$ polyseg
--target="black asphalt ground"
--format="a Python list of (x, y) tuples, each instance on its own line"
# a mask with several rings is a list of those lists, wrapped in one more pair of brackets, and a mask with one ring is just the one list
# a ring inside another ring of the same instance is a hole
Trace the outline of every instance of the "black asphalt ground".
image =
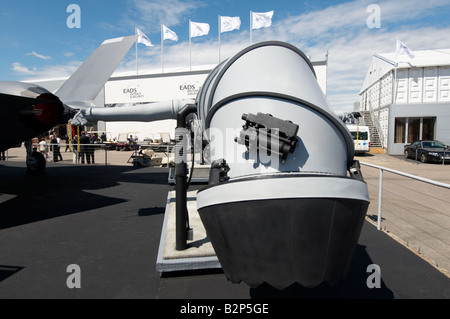
[[(304, 298), (385, 299), (450, 299), (450, 279), (423, 260), (369, 223), (365, 222), (346, 281), (334, 287), (323, 286), (309, 289), (294, 285), (281, 292), (265, 285), (253, 289), (243, 283), (237, 284), (230, 283), (220, 270), (172, 273), (162, 276), (156, 270), (156, 262), (168, 191), (174, 188), (167, 183), (168, 168), (134, 168), (127, 166), (81, 166), (48, 164), (46, 174), (39, 176), (30, 176), (25, 173), (25, 163), (0, 161), (0, 299), (216, 299)], [(367, 272), (367, 266), (377, 264), (381, 271), (381, 287), (369, 289), (366, 280), (374, 271)], [(67, 271), (67, 267), (73, 264), (79, 265), (81, 288), (68, 288), (67, 280), (73, 273)]]

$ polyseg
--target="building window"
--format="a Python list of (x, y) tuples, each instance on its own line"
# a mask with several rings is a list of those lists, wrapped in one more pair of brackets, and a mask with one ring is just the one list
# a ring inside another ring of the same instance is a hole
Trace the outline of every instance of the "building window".
[(408, 128), (407, 143), (411, 143), (413, 142), (421, 139), (421, 133), (420, 135), (421, 129), (420, 131), (421, 118), (408, 118)]
[(409, 118), (395, 118), (395, 122), (394, 143), (412, 143), (418, 140), (433, 140), (435, 137), (435, 127), (436, 117), (413, 117)]
[(405, 139), (406, 123), (406, 118), (395, 118), (395, 126), (394, 143), (405, 143), (406, 137)]
[(423, 118), (422, 139), (423, 140), (434, 140), (435, 138), (435, 127), (436, 117), (430, 117), (426, 118)]

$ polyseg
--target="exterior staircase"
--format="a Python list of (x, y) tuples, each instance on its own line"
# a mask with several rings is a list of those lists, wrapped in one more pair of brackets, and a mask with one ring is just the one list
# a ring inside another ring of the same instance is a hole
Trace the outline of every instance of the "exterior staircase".
[(380, 139), (380, 135), (377, 128), (373, 123), (370, 113), (370, 111), (360, 111), (361, 114), (364, 120), (365, 125), (369, 127), (370, 137), (370, 153), (384, 153), (384, 150)]

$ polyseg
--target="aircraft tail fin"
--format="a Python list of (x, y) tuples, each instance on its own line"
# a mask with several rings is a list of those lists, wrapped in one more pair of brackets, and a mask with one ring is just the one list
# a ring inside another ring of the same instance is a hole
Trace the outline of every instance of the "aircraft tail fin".
[(93, 53), (72, 75), (55, 93), (63, 102), (78, 101), (90, 101), (94, 100), (106, 82), (135, 42), (138, 35), (124, 37), (106, 40)]

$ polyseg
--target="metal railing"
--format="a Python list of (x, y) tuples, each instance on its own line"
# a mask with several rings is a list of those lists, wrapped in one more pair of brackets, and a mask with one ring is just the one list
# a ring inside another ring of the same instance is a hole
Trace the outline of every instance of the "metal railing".
[[(79, 148), (77, 144), (63, 144), (65, 143), (57, 144), (48, 143), (44, 145), (45, 150), (41, 151), (39, 144), (33, 144), (33, 148), (38, 152), (42, 153), (46, 158), (47, 161), (52, 162), (60, 162), (58, 154), (62, 154), (66, 155), (72, 153), (72, 162), (75, 164), (82, 164), (87, 163), (89, 164), (95, 162), (95, 154), (98, 154), (98, 151), (104, 151), (104, 163), (107, 167), (108, 159), (108, 146), (104, 144), (80, 144)], [(97, 160), (98, 162), (98, 155)]]
[(385, 171), (402, 176), (430, 184), (432, 185), (450, 189), (450, 184), (448, 184), (421, 177), (417, 176), (411, 174), (380, 166), (363, 162), (360, 162), (360, 164), (370, 167), (379, 169), (379, 178), (378, 201), (377, 224), (377, 229), (380, 230), (381, 228), (382, 203), (383, 185), (383, 172)]
[[(39, 144), (32, 144), (33, 149), (40, 153), (42, 153), (48, 162), (67, 162), (69, 159), (74, 164), (93, 163), (92, 159), (95, 158), (95, 164), (103, 164), (106, 166), (112, 162), (108, 157), (108, 153), (112, 156), (110, 152), (119, 152), (117, 145), (100, 143), (88, 144), (80, 144), (80, 148), (78, 148), (78, 144), (69, 144), (63, 143), (57, 144), (47, 143), (43, 146), (45, 148), (42, 152)], [(134, 165), (138, 164), (139, 151), (146, 148), (155, 149), (155, 153), (164, 153), (167, 160), (163, 165), (171, 166), (174, 158), (173, 149), (173, 145), (167, 145), (163, 144), (159, 145), (153, 145), (138, 144), (134, 145), (122, 145), (118, 148), (126, 148), (123, 150), (132, 151), (127, 162), (120, 164), (130, 164)], [(7, 149), (5, 152), (5, 160), (9, 162), (9, 153)], [(64, 159), (60, 160), (58, 152), (54, 153), (58, 149)], [(70, 159), (66, 158), (70, 155)]]

